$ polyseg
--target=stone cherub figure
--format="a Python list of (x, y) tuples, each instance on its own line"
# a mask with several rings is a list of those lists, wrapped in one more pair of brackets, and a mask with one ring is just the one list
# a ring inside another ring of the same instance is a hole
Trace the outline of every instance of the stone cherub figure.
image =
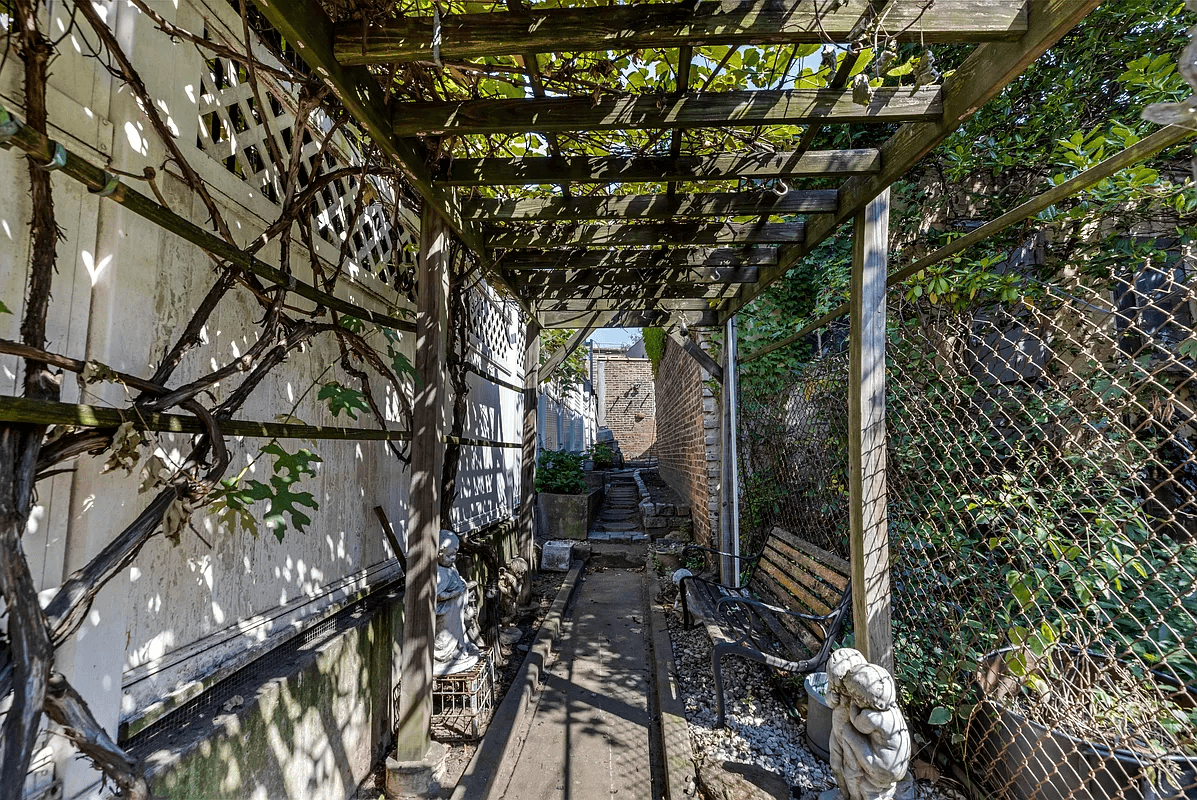
[(480, 653), (468, 635), (470, 587), (456, 569), (455, 561), (459, 546), (458, 537), (451, 531), (443, 529), (440, 533), (438, 560), (436, 604), (436, 632), (434, 642), (434, 675), (445, 675), (465, 671), (477, 663)]
[(851, 800), (897, 800), (913, 795), (913, 785), (907, 774), (911, 753), (911, 742), (906, 722), (897, 704), (897, 690), (892, 676), (882, 668), (866, 662), (862, 654), (852, 648), (840, 648), (829, 657), (826, 701), (833, 710), (830, 743), (830, 761), (839, 791), (824, 793), (824, 800), (830, 795)]
[(527, 578), (529, 570), (527, 560), (517, 556), (507, 565), (501, 568), (498, 581), (498, 595), (501, 625), (503, 626), (499, 633), (499, 641), (503, 644), (509, 646), (519, 641), (523, 634), (522, 630), (514, 626), (522, 607), (527, 604), (527, 599), (530, 594), (530, 582)]

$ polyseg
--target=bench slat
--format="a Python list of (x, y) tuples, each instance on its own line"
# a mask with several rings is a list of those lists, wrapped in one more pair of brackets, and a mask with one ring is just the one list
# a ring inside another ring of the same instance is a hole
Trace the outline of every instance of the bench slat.
[(784, 573), (793, 577), (810, 591), (832, 607), (838, 602), (848, 581), (844, 579), (837, 584), (828, 584), (806, 569), (808, 558), (781, 542), (775, 542), (766, 548), (761, 560), (767, 560)]
[(850, 563), (832, 553), (816, 546), (779, 527), (775, 527), (770, 536), (811, 557), (811, 569), (830, 583), (840, 585), (841, 592), (851, 573)]
[(797, 600), (803, 607), (795, 610), (816, 615), (824, 615), (830, 613), (834, 608), (834, 604), (827, 601), (811, 592), (794, 578), (783, 572), (775, 565), (762, 559), (757, 569), (767, 575), (783, 590), (792, 596), (789, 601), (781, 604), (785, 607), (793, 608)]
[[(818, 650), (822, 644), (823, 632), (821, 628), (813, 622), (783, 615), (776, 623), (790, 634), (791, 639), (797, 639), (799, 647), (794, 651), (802, 656), (794, 660), (800, 660), (808, 657)], [(764, 593), (761, 599), (768, 603), (782, 607), (789, 607), (793, 598), (783, 597), (770, 592)]]

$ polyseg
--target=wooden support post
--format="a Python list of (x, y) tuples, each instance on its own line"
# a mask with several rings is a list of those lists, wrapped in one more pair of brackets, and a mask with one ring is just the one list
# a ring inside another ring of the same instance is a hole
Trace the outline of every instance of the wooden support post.
[(402, 762), (422, 761), (430, 746), (433, 680), (433, 642), (435, 634), (435, 602), (440, 520), (440, 499), (443, 458), (444, 402), (449, 380), (446, 372), (449, 260), (449, 232), (442, 218), (426, 202), (422, 213), (418, 278), (415, 367), (418, 378), (413, 407), (410, 508), (407, 530), (407, 564), (404, 628), (396, 759)]
[(893, 671), (893, 654), (887, 520), (885, 399), (885, 364), (887, 249), (890, 189), (885, 189), (855, 216), (851, 288), (849, 404), (849, 497), (851, 568), (855, 646), (871, 661)]
[(527, 559), (533, 570), (537, 568), (534, 550), (535, 534), (535, 507), (536, 495), (535, 488), (538, 433), (537, 429), (539, 370), (539, 340), (541, 325), (534, 319), (530, 319), (525, 328), (523, 411), (524, 415), (523, 430), (523, 443), (521, 473), (521, 495), (519, 517), (519, 554)]
[(725, 322), (723, 382), (722, 386), (723, 422), (722, 450), (723, 454), (720, 485), (721, 493), (721, 512), (720, 517), (721, 539), (719, 549), (737, 556), (722, 556), (720, 568), (722, 583), (733, 586), (740, 586), (739, 531), (739, 515), (737, 445), (738, 406), (736, 371), (736, 322), (734, 316)]

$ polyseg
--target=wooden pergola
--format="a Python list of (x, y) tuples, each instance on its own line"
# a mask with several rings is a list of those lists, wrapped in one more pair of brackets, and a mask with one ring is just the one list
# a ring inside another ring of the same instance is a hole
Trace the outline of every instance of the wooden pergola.
[[(448, 236), (457, 235), (494, 282), (507, 289), (527, 313), (522, 544), (530, 554), (540, 329), (577, 328), (572, 344), (602, 326), (732, 326), (737, 312), (850, 219), (855, 223), (851, 305), (850, 490), (852, 561), (857, 644), (874, 661), (892, 665), (885, 511), (884, 349), (889, 187), (1096, 6), (1100, 0), (734, 0), (568, 7), (509, 0), (506, 12), (454, 14), (424, 2), (424, 12), (333, 24), (317, 0), (255, 0), (258, 9), (327, 84), (359, 126), (402, 170), (424, 203), (418, 277), (417, 368), (421, 376), (412, 432), (413, 471), (398, 758), (417, 762), (428, 749), (442, 428)], [(710, 92), (691, 84), (692, 68), (705, 46), (832, 46), (822, 85)], [(546, 91), (536, 54), (645, 50), (674, 53), (665, 65), (672, 80), (649, 91), (572, 96)], [(395, 65), (424, 62), (480, 63), (496, 56), (518, 56), (527, 82), (525, 96), (394, 102), (384, 84)], [(888, 41), (975, 46), (943, 80), (867, 87), (856, 77), (864, 45), (880, 34)], [(802, 126), (789, 150), (736, 152), (686, 147), (682, 131)], [(465, 137), (500, 136), (537, 133), (543, 151), (527, 156), (433, 159)], [(649, 131), (662, 145), (651, 153), (595, 155), (575, 147), (577, 133)], [(811, 149), (832, 126), (892, 126), (892, 132), (877, 148)], [(728, 336), (723, 371), (694, 346), (687, 349), (717, 376), (734, 373), (734, 336)]]

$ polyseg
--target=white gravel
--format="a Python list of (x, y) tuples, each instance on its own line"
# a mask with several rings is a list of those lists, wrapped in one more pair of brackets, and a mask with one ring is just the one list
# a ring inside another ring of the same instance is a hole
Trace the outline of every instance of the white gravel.
[[(723, 660), (726, 707), (726, 727), (719, 729), (714, 728), (716, 711), (710, 641), (701, 623), (686, 631), (682, 630), (680, 611), (672, 610), (667, 615), (677, 673), (696, 759), (702, 762), (720, 763), (724, 761), (753, 764), (783, 777), (790, 786), (794, 797), (812, 800), (821, 792), (835, 787), (830, 767), (805, 747), (805, 724), (789, 717), (776, 694), (765, 666), (745, 659), (728, 657)], [(917, 800), (955, 800), (962, 797), (945, 786), (933, 787), (929, 781), (917, 781), (916, 789)]]

